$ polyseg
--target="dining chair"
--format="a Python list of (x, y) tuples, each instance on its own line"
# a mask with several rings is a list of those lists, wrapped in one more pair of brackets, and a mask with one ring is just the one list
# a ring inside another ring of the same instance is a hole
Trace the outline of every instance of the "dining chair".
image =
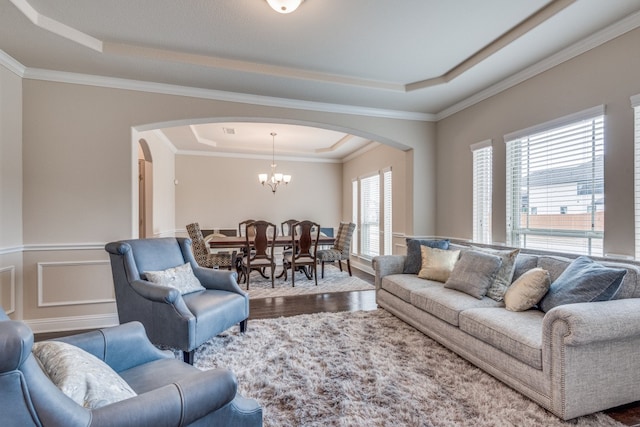
[(325, 262), (331, 262), (338, 261), (340, 271), (343, 271), (341, 261), (345, 259), (348, 269), (349, 276), (352, 276), (350, 261), (350, 247), (353, 234), (355, 227), (354, 223), (341, 222), (339, 226), (335, 242), (333, 247), (329, 249), (318, 250), (317, 254), (317, 258), (321, 265), (321, 277), (324, 278), (324, 266)]
[[(287, 270), (291, 268), (292, 287), (295, 287), (295, 274), (297, 270), (304, 271), (308, 278), (310, 278), (309, 273), (313, 275), (315, 279), (315, 285), (318, 286), (317, 277), (317, 270), (316, 266), (317, 260), (317, 248), (320, 235), (320, 225), (312, 221), (307, 220), (298, 222), (292, 225), (293, 231), (291, 235), (291, 240), (292, 252), (284, 257), (283, 264), (285, 282), (287, 278)], [(310, 268), (309, 272), (305, 268)]]
[(186, 226), (188, 234), (192, 241), (192, 248), (194, 256), (198, 265), (207, 268), (214, 268), (217, 266), (221, 268), (226, 268), (230, 270), (235, 266), (235, 263), (237, 251), (233, 251), (232, 253), (224, 252), (210, 253), (207, 244), (200, 228), (199, 223), (191, 223)]
[[(299, 221), (295, 219), (289, 219), (281, 223), (281, 236), (292, 236), (294, 233), (294, 229), (293, 225)], [(283, 247), (283, 257), (292, 253), (292, 246), (287, 245)]]
[(270, 268), (270, 274), (272, 289), (274, 286), (274, 280), (276, 264), (275, 263), (275, 236), (277, 236), (277, 230), (275, 224), (265, 221), (260, 220), (247, 223), (246, 225), (247, 229), (253, 229), (256, 234), (252, 237), (250, 233), (245, 233), (245, 238), (246, 242), (244, 251), (245, 255), (242, 260), (242, 269), (246, 278), (247, 290), (249, 290), (250, 282), (250, 274), (252, 270), (258, 270), (263, 277), (267, 277), (264, 272), (266, 268)]

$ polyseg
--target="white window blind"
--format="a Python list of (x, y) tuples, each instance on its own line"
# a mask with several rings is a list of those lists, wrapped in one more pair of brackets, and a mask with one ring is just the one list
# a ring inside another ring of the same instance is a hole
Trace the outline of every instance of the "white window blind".
[(492, 231), (491, 227), (492, 217), (492, 150), (491, 139), (471, 146), (473, 161), (473, 242), (491, 243), (492, 239)]
[(634, 109), (634, 193), (635, 215), (635, 258), (640, 260), (640, 95), (636, 95), (631, 98), (631, 102)]
[(378, 174), (360, 179), (361, 192), (360, 199), (361, 199), (360, 210), (361, 215), (360, 228), (360, 254), (367, 257), (372, 257), (380, 255), (380, 178)]
[(384, 255), (388, 255), (392, 254), (392, 172), (390, 168), (383, 171), (383, 209), (384, 225), (383, 229), (384, 243)]
[[(352, 180), (352, 222), (357, 225), (354, 231), (353, 236), (357, 236), (359, 231), (357, 226), (358, 222), (358, 199), (359, 195), (358, 188), (358, 180)], [(359, 243), (357, 238), (352, 238), (351, 249), (351, 253), (356, 254), (358, 253)]]
[(514, 246), (591, 255), (603, 255), (604, 220), (604, 108), (601, 106), (506, 136), (507, 150), (507, 242)]

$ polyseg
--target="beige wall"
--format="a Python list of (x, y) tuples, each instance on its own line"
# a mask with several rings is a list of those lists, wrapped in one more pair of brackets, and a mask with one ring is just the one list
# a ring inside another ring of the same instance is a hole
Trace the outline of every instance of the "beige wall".
[(20, 78), (3, 67), (0, 67), (0, 306), (13, 317), (22, 317), (21, 303), (22, 299), (22, 181), (22, 82)]
[(503, 135), (598, 105), (605, 104), (605, 191), (606, 203), (604, 252), (632, 256), (634, 252), (633, 139), (633, 113), (629, 97), (640, 92), (640, 57), (637, 53), (640, 45), (640, 30), (634, 30), (499, 94), (438, 122), (437, 127), (437, 235), (472, 239), (472, 158), (469, 145), (488, 139), (493, 139), (493, 238), (495, 242), (506, 242), (505, 175), (505, 147)]
[[(433, 164), (435, 148), (435, 124), (424, 122), (281, 108), (65, 83), (22, 79), (22, 92), (13, 96), (23, 107), (12, 112), (0, 111), (2, 120), (18, 123), (22, 112), (21, 139), (2, 142), (2, 150), (22, 150), (22, 209), (1, 230), (23, 235), (15, 255), (24, 260), (22, 265), (12, 259), (19, 294), (25, 294), (16, 311), (37, 331), (87, 328), (117, 323), (115, 304), (110, 300), (111, 280), (104, 243), (137, 235), (137, 133), (156, 128), (173, 121), (206, 120), (218, 121), (235, 120), (282, 122), (341, 130), (405, 149), (413, 148), (413, 160), (420, 164)], [(341, 191), (340, 165), (280, 162), (279, 166), (295, 175), (291, 186), (274, 196), (264, 189), (257, 191), (253, 176), (269, 162), (244, 160), (242, 165), (226, 174), (232, 183), (247, 179), (252, 181), (251, 188), (265, 208), (264, 216), (276, 221), (292, 216), (317, 218), (321, 223), (338, 223), (342, 207), (335, 194)], [(199, 198), (198, 208), (186, 207), (194, 197), (188, 183), (202, 180), (205, 175), (191, 176), (191, 161), (205, 162), (204, 170), (217, 168), (218, 159), (206, 158), (193, 160), (181, 155), (175, 156), (175, 175), (178, 185), (173, 184), (170, 156), (165, 151), (164, 168), (158, 173), (154, 164), (154, 178), (167, 192), (154, 206), (154, 210), (170, 209), (160, 218), (154, 218), (154, 234), (164, 235), (183, 228), (188, 221), (196, 219), (204, 224), (218, 220), (215, 213), (218, 206), (227, 206), (219, 225), (234, 225), (239, 217), (258, 214), (257, 205), (247, 205), (226, 196), (222, 205), (214, 204), (213, 191), (202, 184), (203, 195), (212, 194), (204, 203)], [(421, 169), (413, 178), (427, 189), (418, 204), (408, 202), (403, 208), (420, 220), (406, 227), (432, 233), (434, 225), (435, 169)], [(3, 70), (2, 81), (20, 85), (20, 79)], [(12, 273), (0, 271), (0, 283), (4, 289)], [(334, 206), (319, 204), (318, 197), (333, 200)], [(292, 208), (284, 209), (286, 199), (296, 199)], [(173, 190), (177, 209), (170, 205)], [(2, 240), (0, 248), (6, 252), (7, 244)], [(238, 170), (251, 170), (243, 177)], [(10, 169), (2, 164), (2, 174)]]
[(239, 222), (246, 219), (263, 219), (273, 222), (279, 227), (281, 222), (290, 219), (309, 219), (317, 222), (326, 227), (337, 227), (340, 220), (342, 165), (334, 163), (296, 162), (277, 160), (278, 170), (292, 175), (292, 182), (286, 186), (280, 186), (275, 194), (260, 185), (257, 178), (258, 173), (269, 172), (271, 160), (184, 155), (176, 155), (176, 177), (178, 181), (176, 188), (176, 227), (183, 232), (187, 223), (198, 222), (202, 228), (237, 228)]

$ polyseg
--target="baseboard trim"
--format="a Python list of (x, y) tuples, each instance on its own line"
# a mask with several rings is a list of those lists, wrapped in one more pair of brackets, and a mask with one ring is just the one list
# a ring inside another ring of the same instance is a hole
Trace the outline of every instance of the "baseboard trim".
[(75, 331), (95, 329), (119, 325), (119, 321), (117, 313), (111, 314), (107, 314), (67, 317), (63, 317), (39, 319), (33, 319), (23, 320), (32, 330), (35, 333), (43, 333), (69, 331)]

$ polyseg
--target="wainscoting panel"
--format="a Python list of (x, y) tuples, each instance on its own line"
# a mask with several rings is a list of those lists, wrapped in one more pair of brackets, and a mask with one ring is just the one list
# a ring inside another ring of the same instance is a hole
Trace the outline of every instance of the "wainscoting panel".
[(8, 315), (15, 312), (16, 304), (16, 292), (15, 269), (15, 265), (0, 268), (0, 305)]
[(37, 285), (38, 307), (48, 307), (78, 305), (116, 302), (111, 277), (110, 264), (108, 260), (89, 260), (81, 261), (37, 262)]

